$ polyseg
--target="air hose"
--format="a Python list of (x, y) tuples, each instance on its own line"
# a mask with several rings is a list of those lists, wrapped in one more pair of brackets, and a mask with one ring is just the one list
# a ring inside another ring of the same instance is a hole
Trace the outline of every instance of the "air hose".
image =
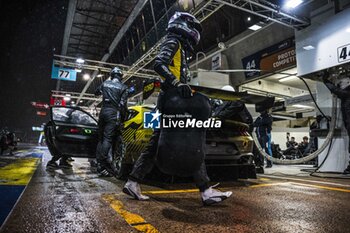
[[(334, 95), (332, 95), (332, 115), (330, 120), (323, 112), (319, 107), (307, 83), (303, 78), (299, 77), (299, 79), (303, 81), (307, 88), (310, 94), (315, 105), (324, 118), (331, 122), (329, 131), (325, 141), (321, 147), (316, 151), (309, 155), (299, 159), (291, 160), (283, 160), (274, 158), (268, 154), (262, 149), (260, 144), (257, 138), (255, 131), (253, 131), (252, 135), (255, 143), (258, 149), (259, 153), (274, 163), (279, 164), (283, 164), (287, 165), (292, 164), (299, 164), (307, 162), (315, 158), (327, 148), (327, 146), (331, 146), (331, 142), (332, 142), (336, 125), (337, 107), (337, 97)], [(235, 70), (208, 70), (194, 71), (197, 72), (219, 72), (228, 73), (254, 71), (261, 72), (265, 72), (273, 74), (284, 74), (289, 75), (291, 74), (279, 72), (273, 72), (264, 70), (252, 69), (253, 70), (243, 69), (239, 70)], [(331, 148), (329, 148), (326, 158), (328, 157)], [(322, 165), (325, 162), (323, 161)], [(318, 169), (321, 167), (320, 165)]]
[(288, 165), (291, 164), (299, 164), (304, 163), (311, 160), (315, 158), (321, 153), (325, 150), (330, 143), (334, 135), (334, 131), (336, 126), (337, 104), (337, 97), (333, 95), (332, 102), (332, 113), (330, 127), (328, 134), (325, 141), (321, 147), (316, 151), (309, 155), (299, 159), (289, 160), (285, 160), (274, 158), (268, 154), (262, 149), (257, 137), (255, 130), (252, 134), (255, 143), (258, 149), (260, 154), (267, 158), (267, 159), (272, 161), (273, 163), (280, 164)]

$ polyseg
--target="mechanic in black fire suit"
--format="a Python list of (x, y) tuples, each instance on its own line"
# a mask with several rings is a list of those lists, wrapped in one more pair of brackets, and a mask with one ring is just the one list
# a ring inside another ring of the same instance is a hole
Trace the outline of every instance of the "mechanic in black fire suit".
[[(161, 111), (165, 101), (164, 93), (175, 88), (176, 88), (179, 94), (183, 98), (191, 98), (192, 92), (190, 86), (186, 84), (187, 80), (187, 73), (188, 69), (187, 58), (188, 53), (193, 52), (193, 46), (198, 44), (200, 39), (200, 33), (202, 29), (199, 21), (191, 14), (183, 12), (176, 12), (169, 21), (167, 31), (168, 33), (165, 40), (161, 46), (161, 49), (155, 60), (154, 70), (161, 76), (163, 81), (161, 84), (161, 92), (158, 98), (157, 108)], [(135, 164), (127, 182), (124, 187), (123, 192), (138, 200), (147, 200), (150, 198), (142, 194), (139, 184), (144, 178), (154, 167), (156, 154), (158, 146), (158, 142), (160, 135), (160, 130), (155, 130), (146, 149), (141, 155)], [(199, 170), (193, 177), (196, 184), (200, 191), (203, 204), (208, 205), (220, 202), (232, 195), (232, 192), (222, 192), (208, 186), (209, 180), (204, 162)]]
[[(260, 112), (260, 116), (254, 121), (253, 126), (256, 127), (255, 131), (261, 147), (267, 153), (272, 157), (271, 140), (271, 134), (273, 119), (271, 115), (269, 114), (268, 110), (263, 110), (265, 111)], [(272, 166), (272, 161), (267, 158), (266, 157), (266, 161), (267, 163), (266, 168), (271, 168)], [(262, 164), (264, 160), (262, 157)]]
[(108, 154), (114, 143), (117, 139), (121, 137), (122, 122), (125, 120), (128, 111), (127, 107), (128, 87), (120, 81), (122, 80), (123, 74), (122, 70), (117, 67), (115, 67), (110, 74), (111, 79), (106, 81), (96, 90), (95, 95), (101, 95), (102, 93), (103, 99), (102, 108), (99, 117), (99, 140), (96, 151), (97, 167), (97, 172), (102, 176), (113, 176), (113, 171), (108, 160)]
[[(323, 79), (324, 83), (330, 91), (338, 97), (341, 101), (341, 109), (343, 121), (349, 137), (350, 135), (350, 78), (348, 73), (345, 77), (338, 77), (336, 82), (337, 84), (336, 85), (332, 82), (329, 79), (329, 75), (330, 76), (328, 71), (324, 71), (323, 74)], [(349, 163), (347, 167), (344, 171), (344, 174), (350, 174), (350, 160)], [(350, 138), (349, 140), (348, 151), (350, 155)]]

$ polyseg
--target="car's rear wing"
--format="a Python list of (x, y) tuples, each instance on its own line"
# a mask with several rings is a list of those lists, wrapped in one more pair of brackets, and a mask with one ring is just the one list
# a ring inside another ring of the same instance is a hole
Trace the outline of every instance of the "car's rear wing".
[[(206, 95), (208, 98), (219, 99), (226, 101), (235, 101), (239, 100), (245, 103), (249, 104), (262, 105), (265, 109), (273, 107), (274, 103), (274, 97), (269, 97), (257, 95), (249, 94), (246, 92), (235, 92), (224, 90), (219, 89), (200, 86), (190, 85), (193, 91)], [(149, 79), (144, 83), (143, 90), (143, 98), (144, 100), (151, 96), (154, 91), (159, 91), (160, 85), (160, 81), (155, 79)]]

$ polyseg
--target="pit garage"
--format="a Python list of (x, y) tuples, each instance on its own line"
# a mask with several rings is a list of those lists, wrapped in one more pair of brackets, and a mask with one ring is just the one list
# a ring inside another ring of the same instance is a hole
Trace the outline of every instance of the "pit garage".
[[(250, 232), (349, 232), (350, 206), (349, 116), (350, 82), (350, 0), (131, 0), (68, 0), (57, 2), (43, 0), (18, 3), (0, 3), (4, 16), (1, 28), (4, 34), (2, 69), (9, 79), (1, 79), (3, 111), (1, 115), (0, 196), (0, 232)], [(115, 115), (105, 112), (110, 107), (118, 110), (109, 147), (103, 152), (107, 118)], [(135, 171), (147, 150), (156, 155), (149, 160), (153, 165), (140, 181)], [(198, 36), (188, 37), (182, 27), (188, 27), (199, 34), (199, 23), (203, 29)], [(178, 47), (169, 47), (169, 37), (177, 38)], [(143, 194), (135, 188), (126, 190), (127, 184), (139, 184)], [(124, 91), (109, 94), (104, 88), (119, 88)], [(211, 180), (203, 183), (203, 170)], [(181, 12), (181, 23), (177, 23), (176, 13)], [(156, 150), (149, 149), (156, 140)], [(200, 41), (193, 44), (191, 38)]]

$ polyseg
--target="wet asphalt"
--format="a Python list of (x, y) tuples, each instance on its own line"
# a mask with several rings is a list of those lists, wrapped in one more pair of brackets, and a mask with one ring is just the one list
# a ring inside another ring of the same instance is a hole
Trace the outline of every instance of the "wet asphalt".
[(33, 177), (0, 232), (31, 232), (35, 233), (48, 232), (76, 233), (99, 232), (241, 232), (335, 232), (343, 233), (350, 232), (350, 180), (321, 179), (312, 177), (300, 178), (287, 177), (261, 176), (257, 179), (230, 181), (222, 182), (220, 186), (221, 190), (233, 190), (233, 196), (220, 204), (208, 207), (203, 207), (199, 194), (191, 183), (163, 184), (157, 186), (143, 185), (143, 190), (152, 200), (143, 202), (132, 200), (121, 192), (124, 182), (113, 178), (100, 178), (91, 169), (87, 159), (75, 159), (73, 170), (65, 169), (46, 171), (45, 166), (50, 157), (49, 152), (43, 149), (44, 156)]

